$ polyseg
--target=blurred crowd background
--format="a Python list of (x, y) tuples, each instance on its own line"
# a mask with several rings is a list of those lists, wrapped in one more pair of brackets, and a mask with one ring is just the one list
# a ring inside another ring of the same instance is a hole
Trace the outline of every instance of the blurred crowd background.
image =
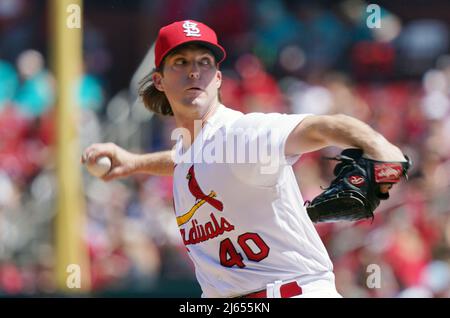
[[(391, 191), (391, 200), (381, 203), (373, 222), (320, 224), (316, 226), (333, 260), (338, 290), (345, 297), (450, 297), (450, 6), (448, 1), (376, 1), (381, 7), (381, 28), (368, 28), (367, 2), (360, 0), (331, 1), (263, 0), (243, 1), (171, 0), (137, 1), (89, 0), (84, 2), (83, 43), (84, 73), (76, 88), (80, 110), (79, 129), (82, 149), (93, 142), (114, 142), (128, 150), (142, 153), (171, 148), (170, 134), (174, 126), (173, 119), (153, 116), (138, 102), (134, 74), (153, 43), (160, 27), (176, 20), (191, 18), (204, 22), (216, 30), (229, 56), (221, 67), (225, 78), (221, 92), (224, 105), (242, 111), (330, 114), (343, 113), (365, 121), (402, 149), (415, 162), (409, 178)], [(54, 226), (56, 185), (54, 139), (55, 82), (51, 71), (48, 2), (35, 0), (0, 0), (0, 296), (57, 295), (54, 271)], [(83, 235), (89, 249), (92, 295), (139, 295), (159, 297), (201, 296), (192, 265), (186, 254), (173, 214), (171, 178), (138, 175), (127, 179), (106, 183), (92, 177), (83, 169), (83, 183), (87, 212), (87, 226)], [(328, 148), (323, 151), (304, 155), (294, 167), (304, 199), (311, 200), (331, 180), (333, 162), (321, 160), (321, 156), (337, 154), (338, 149)], [(381, 270), (381, 288), (367, 288), (370, 264), (376, 264)]]

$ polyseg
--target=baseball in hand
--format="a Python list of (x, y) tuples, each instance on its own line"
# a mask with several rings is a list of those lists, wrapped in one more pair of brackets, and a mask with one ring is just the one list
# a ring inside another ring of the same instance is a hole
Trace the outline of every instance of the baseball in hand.
[(86, 167), (90, 174), (96, 177), (102, 177), (108, 173), (111, 168), (112, 163), (110, 158), (106, 156), (98, 157), (95, 163), (86, 163)]

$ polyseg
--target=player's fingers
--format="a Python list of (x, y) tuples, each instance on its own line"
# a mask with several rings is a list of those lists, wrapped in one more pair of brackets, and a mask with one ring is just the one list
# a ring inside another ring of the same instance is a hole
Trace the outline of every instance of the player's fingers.
[(83, 155), (83, 162), (86, 163), (94, 163), (96, 159), (98, 156), (98, 151), (94, 149), (88, 149)]
[(113, 167), (106, 175), (102, 177), (102, 180), (106, 181), (110, 181), (118, 178), (123, 177), (127, 175), (126, 170), (124, 167), (120, 166), (116, 167)]
[(383, 193), (388, 193), (389, 191), (393, 186), (393, 184), (381, 184), (380, 187), (380, 192)]
[(85, 150), (82, 155), (82, 163), (87, 163), (85, 162), (94, 163), (99, 157), (103, 156), (107, 156), (111, 158), (113, 157), (113, 147), (112, 145), (108, 143), (109, 144), (94, 144), (85, 149)]
[(81, 156), (81, 161), (83, 164), (87, 162), (90, 155), (93, 150), (94, 152), (94, 148), (92, 144), (91, 146), (90, 146), (85, 149), (84, 150)]
[(88, 155), (87, 161), (91, 163), (94, 163), (99, 157), (106, 156), (110, 156), (108, 151), (103, 150), (92, 150)]
[(98, 149), (98, 145), (96, 144), (92, 144), (94, 145), (91, 145), (84, 150), (81, 157), (82, 163), (86, 163), (86, 162), (90, 161), (90, 159), (96, 152), (97, 147)]

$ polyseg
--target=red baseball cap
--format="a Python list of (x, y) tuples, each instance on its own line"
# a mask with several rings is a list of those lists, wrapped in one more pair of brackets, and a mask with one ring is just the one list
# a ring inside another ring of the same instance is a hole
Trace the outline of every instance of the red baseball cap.
[(222, 62), (226, 58), (226, 53), (223, 47), (218, 44), (216, 33), (210, 28), (204, 24), (193, 20), (185, 20), (181, 21), (175, 22), (160, 29), (156, 42), (155, 49), (155, 66), (159, 67), (162, 61), (168, 54), (172, 50), (183, 44), (190, 43), (197, 43), (206, 47), (212, 51), (218, 63)]

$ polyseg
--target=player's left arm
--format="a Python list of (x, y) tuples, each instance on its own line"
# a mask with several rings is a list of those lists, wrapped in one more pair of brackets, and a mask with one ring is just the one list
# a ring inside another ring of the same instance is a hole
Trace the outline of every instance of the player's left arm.
[(313, 115), (305, 117), (288, 136), (285, 147), (285, 156), (297, 155), (314, 151), (330, 146), (336, 146), (342, 148), (361, 148), (366, 156), (374, 160), (385, 161), (406, 161), (402, 152), (398, 147), (391, 143), (383, 136), (365, 123), (355, 118), (341, 114), (335, 115)]

